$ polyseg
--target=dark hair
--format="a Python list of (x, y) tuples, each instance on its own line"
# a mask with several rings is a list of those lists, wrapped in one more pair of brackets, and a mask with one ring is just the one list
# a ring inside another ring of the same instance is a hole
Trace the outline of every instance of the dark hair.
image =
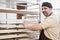
[(51, 3), (47, 2), (43, 2), (42, 4), (42, 8), (44, 6), (51, 8), (53, 8)]

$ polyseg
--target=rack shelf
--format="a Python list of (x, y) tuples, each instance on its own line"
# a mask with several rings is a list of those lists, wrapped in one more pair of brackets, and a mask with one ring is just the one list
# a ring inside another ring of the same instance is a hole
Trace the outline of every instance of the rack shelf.
[(38, 14), (38, 12), (37, 11), (27, 10), (20, 10), (8, 8), (0, 8), (0, 12), (12, 13), (21, 14)]
[(19, 38), (24, 37), (28, 37), (28, 35), (26, 34), (18, 34), (20, 35), (15, 34), (12, 34), (8, 35), (4, 35), (0, 36), (0, 39), (5, 39), (12, 38), (16, 38), (21, 37)]

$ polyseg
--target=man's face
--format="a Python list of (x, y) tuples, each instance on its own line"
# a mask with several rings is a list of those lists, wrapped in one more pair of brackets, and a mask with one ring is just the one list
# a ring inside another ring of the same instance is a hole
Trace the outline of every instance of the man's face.
[(51, 12), (51, 8), (44, 6), (42, 8), (42, 13), (47, 17)]

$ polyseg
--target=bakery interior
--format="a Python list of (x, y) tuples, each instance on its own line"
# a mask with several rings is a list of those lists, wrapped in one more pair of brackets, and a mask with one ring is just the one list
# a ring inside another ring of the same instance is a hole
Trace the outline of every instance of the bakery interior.
[[(45, 19), (44, 18), (44, 17), (41, 11), (41, 6), (43, 2), (51, 2), (53, 6), (53, 12), (56, 13), (56, 16), (60, 24), (60, 17), (59, 19), (60, 15), (60, 0), (0, 0), (0, 40), (38, 40), (39, 39), (40, 31), (36, 31), (27, 29), (24, 29), (23, 25), (23, 21), (26, 20), (31, 21), (27, 24), (31, 25), (32, 24), (37, 24)], [(59, 39), (60, 40), (60, 36)], [(34, 19), (34, 20), (33, 21), (33, 19)]]

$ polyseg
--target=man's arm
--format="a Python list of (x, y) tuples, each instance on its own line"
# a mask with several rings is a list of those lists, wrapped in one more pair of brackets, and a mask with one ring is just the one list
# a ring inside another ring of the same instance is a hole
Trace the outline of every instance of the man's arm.
[(28, 21), (24, 21), (23, 25), (24, 27), (24, 28), (32, 30), (42, 30), (43, 29), (41, 25), (39, 24), (31, 25), (29, 26), (27, 22)]

